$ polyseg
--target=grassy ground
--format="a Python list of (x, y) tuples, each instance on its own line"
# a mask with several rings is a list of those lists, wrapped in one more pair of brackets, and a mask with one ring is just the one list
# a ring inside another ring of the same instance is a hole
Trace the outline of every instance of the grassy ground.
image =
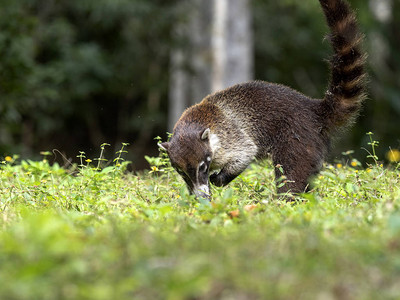
[(376, 162), (364, 170), (357, 162), (346, 156), (347, 163), (325, 166), (319, 176), (315, 178), (313, 191), (297, 199), (297, 203), (287, 203), (274, 194), (273, 167), (265, 163), (252, 166), (228, 187), (214, 190), (214, 202), (197, 201), (188, 195), (181, 179), (165, 165), (163, 158), (147, 158), (152, 166), (151, 170), (136, 174), (125, 174), (120, 152), (111, 166), (96, 170), (103, 162), (86, 160), (82, 154), (80, 167), (61, 168), (56, 164), (51, 166), (45, 161), (20, 161), (7, 156), (0, 169), (0, 299), (295, 299), (400, 299), (400, 166), (394, 164), (384, 167)]

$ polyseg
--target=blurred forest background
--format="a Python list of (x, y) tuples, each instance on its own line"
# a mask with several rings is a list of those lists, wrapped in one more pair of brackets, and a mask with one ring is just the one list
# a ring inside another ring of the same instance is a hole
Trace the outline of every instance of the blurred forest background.
[[(40, 151), (57, 149), (75, 161), (79, 151), (85, 151), (88, 157), (96, 157), (103, 142), (110, 143), (112, 151), (120, 149), (121, 142), (130, 143), (128, 157), (134, 168), (146, 167), (143, 155), (157, 155), (158, 151), (154, 137), (160, 135), (165, 141), (166, 133), (186, 106), (199, 101), (210, 92), (235, 82), (256, 79), (282, 83), (313, 97), (322, 98), (327, 85), (328, 71), (326, 60), (332, 51), (324, 37), (328, 30), (318, 0), (167, 0), (0, 0), (0, 156), (18, 154), (25, 158), (36, 158)], [(382, 160), (390, 148), (400, 148), (400, 0), (351, 0), (351, 4), (357, 11), (360, 25), (366, 36), (365, 48), (369, 55), (370, 95), (357, 122), (336, 144), (331, 160), (343, 151), (354, 149), (360, 160), (367, 155), (360, 147), (368, 147), (366, 132), (373, 131), (375, 139), (381, 142), (376, 152)]]

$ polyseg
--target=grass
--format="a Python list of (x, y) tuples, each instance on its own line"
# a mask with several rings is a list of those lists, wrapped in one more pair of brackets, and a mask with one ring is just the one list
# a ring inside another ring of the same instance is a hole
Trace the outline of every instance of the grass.
[(147, 158), (151, 166), (151, 170), (135, 174), (125, 172), (127, 162), (123, 161), (124, 149), (119, 151), (111, 165), (106, 166), (103, 143), (100, 158), (91, 160), (80, 153), (80, 165), (62, 169), (57, 164), (49, 165), (48, 160), (32, 161), (6, 157), (0, 169), (0, 299), (400, 299), (400, 165), (392, 164), (385, 167), (375, 161), (365, 169), (347, 155), (341, 163), (326, 166), (314, 180), (313, 192), (297, 198), (298, 203), (287, 203), (274, 194), (273, 167), (267, 162), (252, 166), (228, 187), (213, 190), (214, 198), (212, 203), (190, 197), (182, 181), (165, 162), (165, 157)]

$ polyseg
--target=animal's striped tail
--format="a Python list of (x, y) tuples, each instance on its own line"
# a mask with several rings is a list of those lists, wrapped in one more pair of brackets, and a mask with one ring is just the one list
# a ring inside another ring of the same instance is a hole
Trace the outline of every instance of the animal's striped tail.
[(329, 86), (322, 104), (322, 109), (321, 113), (327, 122), (327, 129), (334, 129), (348, 124), (356, 117), (362, 102), (366, 96), (366, 77), (365, 66), (366, 56), (362, 50), (363, 34), (359, 31), (356, 17), (347, 2), (343, 0), (319, 0), (325, 14), (331, 32), (329, 37), (334, 53), (330, 59), (331, 75)]

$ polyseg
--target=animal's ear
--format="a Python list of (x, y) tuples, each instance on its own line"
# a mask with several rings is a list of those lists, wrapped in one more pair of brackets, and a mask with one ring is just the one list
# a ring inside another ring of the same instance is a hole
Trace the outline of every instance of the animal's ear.
[(168, 151), (170, 144), (169, 142), (164, 142), (162, 143), (158, 143), (158, 146), (161, 150)]
[(201, 139), (204, 140), (208, 139), (210, 135), (210, 129), (208, 128), (204, 130), (201, 136)]

